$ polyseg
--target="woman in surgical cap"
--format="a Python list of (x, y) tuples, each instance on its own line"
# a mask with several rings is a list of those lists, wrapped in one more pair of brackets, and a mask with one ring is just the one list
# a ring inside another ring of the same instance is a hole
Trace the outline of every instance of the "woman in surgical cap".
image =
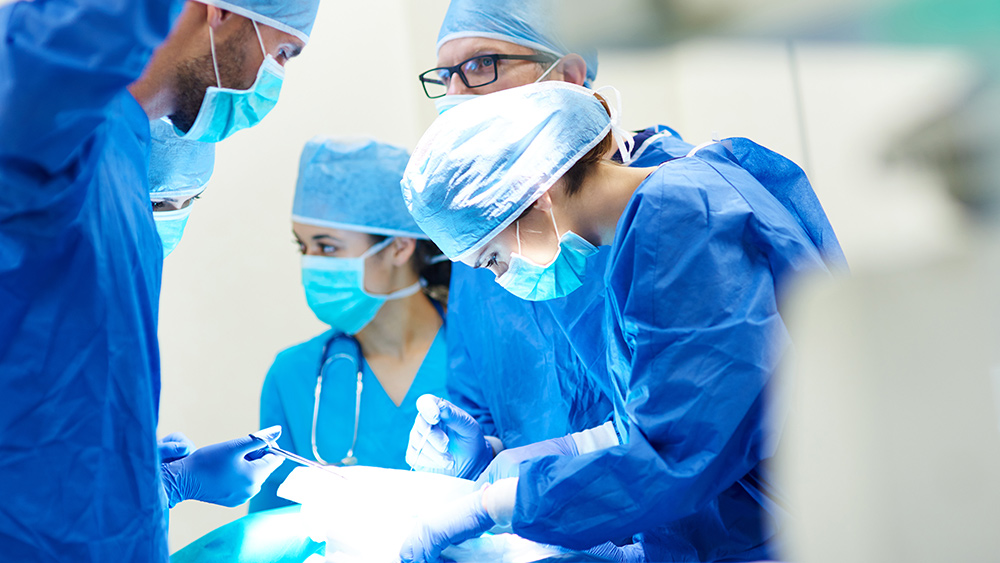
[[(307, 143), (302, 153), (292, 215), (294, 238), (302, 257), (301, 272), (307, 305), (329, 329), (316, 337), (279, 353), (266, 377), (261, 397), (261, 427), (281, 425), (284, 430), (277, 443), (283, 448), (324, 464), (361, 465), (406, 469), (405, 456), (409, 432), (416, 414), (416, 398), (425, 393), (445, 393), (446, 346), (442, 304), (446, 299), (451, 265), (409, 216), (400, 193), (399, 183), (409, 155), (404, 149), (370, 140), (343, 140), (318, 136)], [(251, 503), (251, 512), (289, 504), (274, 494), (292, 468), (287, 464), (274, 473)]]
[[(774, 557), (772, 541), (784, 522), (779, 493), (761, 467), (777, 445), (763, 430), (765, 390), (787, 343), (778, 301), (789, 277), (807, 271), (826, 273), (845, 264), (837, 239), (804, 173), (790, 161), (744, 138), (704, 144), (655, 168), (633, 168), (610, 160), (615, 151), (628, 156), (629, 137), (619, 124), (620, 108), (586, 88), (561, 82), (546, 82), (486, 95), (464, 103), (440, 116), (420, 141), (403, 177), (403, 195), (420, 228), (453, 260), (492, 271), (500, 285), (524, 300), (547, 300), (566, 295), (580, 286), (587, 261), (602, 246), (609, 246), (603, 325), (599, 331), (578, 331), (568, 335), (602, 334), (597, 340), (573, 342), (574, 347), (605, 350), (607, 369), (591, 372), (612, 399), (617, 442), (583, 455), (564, 438), (502, 451), (478, 480), (483, 487), (471, 496), (428, 516), (401, 548), (402, 561), (434, 561), (444, 547), (498, 526), (532, 540), (579, 549), (634, 535), (643, 552), (629, 552), (629, 561), (757, 560)], [(496, 346), (516, 335), (497, 334)]]

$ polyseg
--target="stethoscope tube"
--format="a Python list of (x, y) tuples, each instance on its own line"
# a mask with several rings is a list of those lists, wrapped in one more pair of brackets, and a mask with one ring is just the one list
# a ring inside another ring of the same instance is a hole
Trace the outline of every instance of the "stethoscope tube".
[[(341, 465), (348, 466), (357, 464), (357, 459), (354, 455), (354, 450), (357, 442), (362, 390), (363, 392), (363, 372), (360, 359), (360, 347), (356, 349), (355, 357), (343, 352), (327, 357), (330, 348), (335, 340), (343, 335), (333, 335), (323, 348), (314, 396), (314, 406), (311, 431), (311, 446), (315, 460), (328, 465)], [(330, 463), (325, 461), (319, 453), (316, 439), (318, 418), (324, 371), (335, 361), (341, 359), (352, 362), (357, 374), (355, 412), (352, 443), (345, 457), (338, 463)]]

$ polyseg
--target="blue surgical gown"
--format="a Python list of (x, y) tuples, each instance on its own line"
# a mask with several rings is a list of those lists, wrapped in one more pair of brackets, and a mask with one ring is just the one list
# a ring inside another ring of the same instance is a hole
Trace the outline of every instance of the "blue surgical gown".
[(763, 421), (768, 386), (788, 338), (777, 304), (787, 281), (796, 274), (847, 267), (831, 227), (802, 171), (781, 156), (740, 138), (705, 147), (695, 155), (665, 162), (638, 187), (619, 221), (606, 270), (605, 320), (609, 344), (607, 358), (609, 377), (604, 383), (626, 435), (625, 444), (576, 457), (546, 456), (521, 464), (513, 529), (528, 539), (580, 548), (638, 533), (649, 561), (694, 561), (768, 559), (785, 515), (786, 506), (764, 470), (778, 440), (768, 440)]
[[(542, 302), (525, 301), (514, 296), (495, 283), (493, 274), (484, 270), (474, 270), (459, 263), (453, 264), (449, 296), (448, 322), (450, 327), (448, 388), (453, 402), (476, 418), (487, 434), (499, 437), (507, 448), (521, 446), (598, 426), (607, 420), (611, 412), (611, 404), (596, 382), (599, 378), (587, 376), (590, 370), (605, 374), (606, 339), (603, 332), (604, 288), (603, 274), (609, 253), (607, 248), (587, 260), (587, 274), (581, 287), (564, 298)], [(638, 132), (632, 153), (635, 167), (655, 166), (672, 158), (682, 157), (692, 148), (671, 129), (661, 125)], [(575, 347), (573, 342), (586, 343)]]
[[(410, 431), (417, 415), (416, 398), (426, 393), (446, 397), (446, 328), (442, 324), (401, 404), (397, 407), (388, 396), (362, 356), (362, 392), (357, 442), (353, 451), (359, 465), (409, 470), (405, 457)], [(261, 396), (261, 428), (279, 424), (284, 428), (278, 446), (314, 460), (311, 439), (316, 383), (324, 347), (335, 333), (329, 331), (317, 337), (279, 353), (266, 377)], [(326, 357), (335, 359), (325, 368), (317, 425), (316, 441), (320, 456), (327, 462), (336, 463), (345, 457), (352, 443), (356, 409), (357, 370), (354, 362), (358, 356), (356, 340), (340, 334), (334, 340)], [(268, 478), (259, 494), (251, 500), (250, 511), (257, 511), (292, 504), (276, 496), (276, 490), (296, 465), (286, 462)]]
[(70, 1), (34, 0), (0, 7), (0, 394), (4, 401), (0, 416), (0, 558), (10, 561), (163, 561), (168, 558), (155, 431), (160, 385), (157, 327), (162, 251), (151, 213), (147, 185), (149, 118), (125, 88), (140, 76), (154, 49), (166, 36), (180, 1), (86, 0)]

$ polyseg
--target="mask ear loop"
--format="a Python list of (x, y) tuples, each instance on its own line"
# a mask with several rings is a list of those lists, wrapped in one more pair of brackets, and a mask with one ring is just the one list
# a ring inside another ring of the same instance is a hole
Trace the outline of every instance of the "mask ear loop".
[[(632, 134), (624, 129), (621, 125), (621, 116), (622, 112), (621, 101), (621, 94), (617, 89), (611, 86), (604, 86), (596, 91), (607, 102), (610, 110), (611, 126), (611, 134), (617, 146), (624, 165), (628, 165), (632, 162), (631, 151), (634, 145), (634, 139)], [(607, 95), (602, 94), (606, 91), (614, 94), (614, 104)]]
[(216, 47), (214, 41), (214, 37), (213, 28), (209, 25), (210, 44), (213, 61), (214, 70), (217, 81), (217, 87), (221, 89), (221, 80), (216, 57)]
[(558, 65), (562, 60), (563, 57), (560, 57), (554, 62), (552, 64), (541, 76), (533, 82), (536, 83), (543, 81)]
[(357, 258), (366, 259), (380, 252), (389, 246), (396, 237), (388, 237), (387, 239), (377, 244), (373, 245)]
[(258, 25), (256, 21), (251, 19), (251, 21), (254, 26), (264, 58), (266, 62), (267, 55), (267, 51), (266, 51)]

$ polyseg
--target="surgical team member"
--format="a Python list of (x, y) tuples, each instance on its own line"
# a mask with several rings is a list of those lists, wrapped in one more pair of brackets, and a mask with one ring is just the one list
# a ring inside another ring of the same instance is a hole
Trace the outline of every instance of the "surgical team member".
[[(280, 465), (283, 459), (273, 454), (257, 455), (262, 443), (246, 435), (229, 441), (198, 448), (181, 432), (174, 432), (157, 442), (162, 471), (164, 494), (170, 508), (184, 500), (197, 500), (231, 507), (244, 503), (259, 491), (265, 479)], [(179, 242), (194, 201), (205, 189), (214, 169), (215, 144), (182, 139), (167, 119), (150, 122), (151, 143), (149, 175), (149, 189), (154, 218), (164, 249), (164, 258)]]
[(215, 144), (188, 140), (181, 137), (167, 118), (151, 121), (151, 145), (149, 178), (150, 196), (156, 228), (161, 240), (164, 258), (170, 255), (180, 242), (195, 201), (204, 192), (214, 170), (215, 154)]
[[(293, 231), (302, 256), (302, 281), (308, 306), (330, 329), (316, 337), (279, 353), (266, 377), (261, 396), (261, 427), (280, 425), (286, 430), (277, 442), (283, 448), (324, 463), (404, 469), (408, 434), (416, 413), (415, 400), (424, 393), (445, 394), (447, 344), (443, 307), (432, 295), (445, 300), (451, 265), (416, 225), (403, 203), (399, 186), (409, 155), (405, 149), (371, 140), (343, 140), (319, 136), (308, 142), (302, 153), (293, 209)], [(253, 511), (291, 504), (275, 495), (276, 490), (293, 468), (288, 464), (271, 475), (261, 493), (250, 502)]]
[(156, 438), (160, 377), (156, 331), (163, 248), (154, 225), (148, 190), (149, 122), (168, 114), (177, 128), (199, 140), (219, 140), (260, 120), (275, 101), (283, 64), (306, 44), (319, 0), (274, 3), (257, 0), (144, 1), (124, 0), (34, 0), (9, 3), (0, 8), (0, 304), (0, 392), (6, 401), (0, 417), (0, 479), (4, 510), (0, 510), (0, 554), (13, 561), (163, 561), (167, 559), (166, 512)]
[(404, 197), (418, 224), (454, 260), (491, 271), (500, 285), (523, 299), (544, 300), (575, 291), (587, 275), (586, 262), (603, 246), (610, 246), (605, 307), (610, 379), (602, 383), (612, 397), (621, 444), (581, 455), (551, 455), (523, 461), (510, 479), (488, 467), (483, 489), (428, 518), (402, 546), (403, 561), (434, 561), (444, 547), (499, 525), (531, 540), (578, 548), (660, 527), (668, 532), (645, 558), (654, 561), (769, 559), (781, 512), (778, 494), (761, 469), (775, 447), (763, 424), (767, 385), (788, 339), (777, 304), (785, 282), (793, 275), (843, 265), (843, 256), (828, 220), (801, 169), (774, 153), (740, 137), (703, 145), (656, 168), (625, 168), (605, 158), (611, 146), (627, 142), (606, 104), (589, 89), (556, 81), (499, 92), (463, 104), (442, 115), (422, 138), (403, 177)]
[[(412, 437), (409, 458), (414, 467), (440, 469), (449, 463), (453, 474), (475, 480), (497, 452), (507, 448), (537, 443), (600, 426), (609, 417), (612, 406), (587, 372), (604, 368), (604, 347), (600, 345), (604, 282), (602, 276), (608, 253), (604, 248), (586, 264), (590, 274), (576, 292), (558, 299), (535, 303), (519, 299), (493, 283), (492, 275), (455, 264), (449, 297), (449, 389), (454, 405), (440, 400), (432, 418), (442, 409), (447, 415), (440, 420), (448, 435), (448, 452), (436, 459), (435, 439), (420, 460), (414, 455), (423, 438), (419, 427)], [(437, 43), (438, 67), (420, 74), (423, 90), (443, 111), (481, 95), (543, 80), (556, 80), (582, 85), (594, 81), (598, 67), (596, 53), (583, 48), (584, 56), (575, 53), (557, 34), (551, 0), (517, 0), (502, 3), (483, 0), (452, 0), (442, 25)], [(631, 152), (636, 166), (651, 166), (685, 155), (692, 147), (666, 126), (655, 126), (637, 134)], [(587, 331), (586, 346), (574, 348), (566, 335)], [(564, 447), (575, 448), (577, 443), (563, 440)], [(539, 455), (554, 443), (542, 443)], [(496, 346), (497, 335), (503, 335), (503, 346)], [(427, 427), (426, 421), (416, 420), (416, 426)], [(615, 440), (614, 432), (604, 438)]]

